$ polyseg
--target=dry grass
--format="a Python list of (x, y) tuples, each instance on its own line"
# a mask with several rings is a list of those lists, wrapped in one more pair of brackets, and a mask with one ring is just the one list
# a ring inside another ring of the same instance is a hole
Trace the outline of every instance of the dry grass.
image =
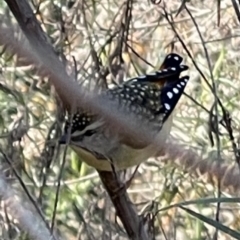
[[(187, 3), (188, 8), (195, 20), (205, 43), (202, 42), (195, 25), (185, 9), (175, 18), (180, 1), (166, 2), (165, 10), (173, 15), (174, 27), (206, 78), (206, 82), (195, 67), (164, 16), (160, 5), (154, 5), (143, 0), (133, 4), (129, 29), (127, 27), (129, 16), (124, 21), (125, 27), (121, 27), (121, 19), (125, 18), (123, 1), (89, 1), (81, 5), (80, 1), (67, 1), (61, 6), (59, 1), (45, 1), (41, 3), (36, 0), (33, 9), (38, 9), (37, 16), (54, 47), (60, 55), (66, 57), (68, 70), (76, 80), (92, 88), (97, 83), (92, 81), (98, 68), (94, 64), (93, 48), (99, 56), (104, 68), (111, 67), (112, 75), (107, 76), (107, 86), (119, 81), (124, 76), (128, 77), (151, 71), (152, 67), (143, 61), (134, 52), (138, 53), (143, 59), (157, 67), (168, 52), (173, 51), (184, 56), (185, 62), (190, 68), (189, 72), (191, 80), (185, 92), (193, 99), (183, 96), (176, 110), (174, 124), (171, 135), (177, 142), (177, 150), (189, 149), (199, 156), (201, 163), (197, 164), (196, 159), (188, 159), (188, 165), (184, 158), (174, 158), (169, 155), (160, 160), (150, 159), (141, 166), (128, 192), (131, 198), (143, 215), (151, 218), (156, 239), (226, 239), (236, 239), (240, 228), (238, 170), (229, 134), (223, 126), (219, 124), (219, 134), (213, 134), (214, 146), (211, 146), (209, 138), (209, 112), (213, 105), (215, 97), (208, 84), (216, 86), (216, 94), (232, 116), (232, 127), (235, 143), (240, 142), (239, 131), (240, 72), (239, 44), (240, 40), (239, 23), (230, 1), (221, 1), (221, 22), (217, 27), (217, 10), (215, 1), (206, 1)], [(50, 223), (55, 217), (54, 230), (58, 239), (126, 239), (126, 235), (123, 231), (120, 222), (115, 220), (115, 214), (95, 170), (82, 163), (69, 149), (61, 183), (57, 211), (53, 218), (57, 184), (63, 157), (63, 150), (53, 143), (57, 142), (63, 120), (60, 107), (56, 102), (54, 92), (46, 79), (38, 77), (37, 70), (16, 55), (12, 55), (1, 46), (0, 66), (1, 70), (0, 81), (0, 150), (7, 155), (0, 154), (1, 169), (9, 186), (12, 186), (25, 203), (29, 201), (21, 185), (26, 187), (40, 207), (46, 221)], [(14, 220), (14, 216), (2, 203), (0, 222), (2, 226), (0, 239), (32, 239), (22, 229), (22, 225)], [(6, 5), (0, 3), (1, 18), (11, 22), (17, 37), (23, 37)], [(220, 190), (214, 178), (219, 179), (234, 177), (233, 182), (237, 182), (235, 187), (225, 184)], [(216, 160), (223, 166), (233, 166), (235, 172), (220, 172), (216, 165)], [(113, 54), (117, 46), (121, 46), (120, 54)], [(101, 80), (97, 86), (105, 88), (106, 82)], [(209, 67), (204, 46), (208, 52), (211, 68)], [(222, 110), (218, 107), (218, 120), (222, 117)], [(10, 168), (6, 156), (13, 166), (16, 172)], [(123, 42), (128, 31), (128, 42)], [(219, 212), (219, 223), (214, 220)], [(22, 203), (23, 207), (37, 211)], [(118, 31), (117, 37), (109, 37)], [(122, 70), (121, 57), (125, 64)], [(218, 209), (217, 202), (222, 202)], [(114, 61), (109, 61), (114, 55)], [(216, 228), (221, 231), (216, 234)]]

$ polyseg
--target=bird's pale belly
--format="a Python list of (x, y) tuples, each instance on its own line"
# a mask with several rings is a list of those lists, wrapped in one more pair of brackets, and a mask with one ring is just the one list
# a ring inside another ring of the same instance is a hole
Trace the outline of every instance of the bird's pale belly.
[[(74, 145), (69, 146), (77, 153), (81, 160), (85, 162), (89, 165), (101, 171), (112, 171), (111, 160), (113, 161), (114, 168), (117, 172), (117, 170), (122, 170), (138, 165), (146, 160), (150, 157), (154, 156), (157, 152), (161, 150), (167, 138), (170, 133), (172, 122), (172, 114), (164, 124), (160, 132), (156, 138), (159, 145), (152, 144), (142, 149), (133, 149), (128, 146), (124, 145), (111, 152), (109, 159), (103, 158), (96, 158), (96, 156), (89, 151), (78, 147)], [(106, 154), (107, 156), (110, 154)]]

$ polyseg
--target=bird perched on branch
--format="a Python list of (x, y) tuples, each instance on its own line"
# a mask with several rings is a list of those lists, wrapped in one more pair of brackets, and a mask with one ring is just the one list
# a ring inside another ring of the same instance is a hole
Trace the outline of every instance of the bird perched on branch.
[[(116, 101), (119, 107), (123, 107), (126, 113), (133, 113), (136, 118), (154, 129), (153, 138), (158, 140), (163, 146), (170, 132), (172, 123), (172, 113), (183, 92), (190, 76), (179, 77), (181, 73), (189, 68), (185, 65), (181, 65), (183, 58), (177, 54), (173, 53), (167, 55), (159, 70), (151, 73), (133, 78), (126, 81), (120, 85), (102, 92), (101, 95), (109, 98), (109, 101)], [(79, 110), (74, 114), (66, 122), (63, 135), (60, 140), (60, 144), (65, 144), (69, 141), (69, 145), (79, 156), (79, 157), (89, 165), (101, 171), (122, 170), (139, 164), (146, 160), (150, 157), (155, 155), (162, 147), (156, 148), (156, 144), (144, 144), (136, 139), (122, 136), (120, 131), (116, 136), (108, 130), (108, 123), (98, 117), (94, 113), (83, 110)]]

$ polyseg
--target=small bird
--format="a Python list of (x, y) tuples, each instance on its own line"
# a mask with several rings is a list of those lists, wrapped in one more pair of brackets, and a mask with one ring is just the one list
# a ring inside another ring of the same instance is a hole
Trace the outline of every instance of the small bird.
[[(172, 122), (172, 113), (182, 94), (189, 80), (189, 76), (180, 77), (181, 73), (189, 68), (185, 65), (181, 65), (183, 58), (177, 54), (172, 53), (167, 55), (159, 70), (152, 73), (130, 79), (113, 88), (102, 91), (100, 95), (108, 97), (109, 101), (114, 100), (129, 113), (134, 113), (138, 119), (142, 120), (143, 124), (147, 124), (154, 129), (154, 133), (153, 137), (159, 139), (157, 140), (164, 144), (171, 130)], [(69, 145), (79, 156), (86, 163), (100, 171), (104, 171), (123, 170), (138, 165), (156, 154), (161, 149), (161, 145), (156, 150), (156, 145), (152, 143), (144, 144), (136, 139), (125, 138), (121, 136), (115, 135), (109, 131), (108, 124), (91, 112), (84, 110), (78, 110), (74, 115), (65, 122), (64, 133), (59, 141), (60, 144), (65, 144), (69, 141)]]

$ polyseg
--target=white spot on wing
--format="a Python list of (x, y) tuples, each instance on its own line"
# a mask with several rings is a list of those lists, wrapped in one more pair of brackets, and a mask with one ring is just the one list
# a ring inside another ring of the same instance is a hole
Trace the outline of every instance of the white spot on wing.
[(177, 88), (173, 88), (173, 92), (177, 94), (178, 92), (179, 94), (179, 90)]
[(173, 93), (171, 92), (167, 92), (167, 95), (170, 100), (173, 96)]
[(141, 75), (137, 77), (140, 79), (145, 79), (146, 77), (146, 75)]
[(152, 76), (156, 76), (156, 72), (153, 72), (146, 75)]
[(179, 57), (177, 56), (176, 56), (173, 58), (177, 61), (179, 61)]
[(150, 105), (154, 105), (154, 101), (150, 100), (149, 101)]
[(164, 105), (167, 110), (170, 110), (171, 108), (169, 104), (165, 103)]

